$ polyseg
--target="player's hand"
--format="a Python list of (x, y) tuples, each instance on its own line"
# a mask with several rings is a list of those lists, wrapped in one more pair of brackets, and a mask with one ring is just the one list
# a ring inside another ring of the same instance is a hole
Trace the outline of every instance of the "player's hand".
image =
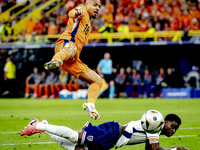
[(84, 15), (82, 10), (78, 10), (80, 11), (75, 12), (75, 18), (78, 18), (79, 19), (85, 16), (85, 13)]
[(177, 147), (177, 150), (190, 150), (184, 147)]

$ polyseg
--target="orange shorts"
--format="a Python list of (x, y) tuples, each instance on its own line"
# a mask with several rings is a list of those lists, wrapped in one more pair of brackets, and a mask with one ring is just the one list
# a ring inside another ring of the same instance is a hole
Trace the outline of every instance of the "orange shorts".
[(91, 69), (85, 64), (80, 60), (79, 56), (80, 52), (77, 48), (76, 44), (70, 41), (66, 40), (62, 39), (64, 40), (58, 40), (56, 45), (55, 48), (55, 53), (59, 52), (63, 47), (69, 47), (73, 49), (76, 53), (76, 54), (72, 60), (64, 61), (62, 66), (60, 67), (64, 70), (70, 74), (76, 77), (77, 78), (79, 78), (80, 73), (84, 73), (90, 71)]

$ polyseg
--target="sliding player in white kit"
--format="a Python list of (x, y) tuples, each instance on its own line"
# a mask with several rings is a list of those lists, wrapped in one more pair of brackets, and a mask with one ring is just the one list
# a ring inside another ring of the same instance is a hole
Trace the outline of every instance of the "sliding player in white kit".
[(141, 125), (141, 120), (136, 121), (132, 121), (125, 125), (119, 125), (118, 122), (106, 122), (97, 126), (93, 126), (91, 123), (87, 122), (79, 132), (73, 130), (67, 127), (63, 126), (58, 126), (49, 124), (44, 120), (41, 122), (34, 118), (25, 128), (22, 132), (20, 136), (26, 135), (30, 136), (36, 133), (40, 133), (44, 132), (47, 134), (61, 146), (67, 150), (107, 150), (113, 147), (118, 148), (124, 145), (133, 145), (141, 143), (146, 143), (145, 150), (188, 150), (187, 148), (181, 147), (164, 148), (159, 146), (159, 135), (165, 135), (169, 137), (173, 135), (179, 127), (181, 123), (181, 119), (175, 114), (168, 114), (164, 120), (164, 126), (162, 130), (157, 133), (152, 134), (145, 132)]

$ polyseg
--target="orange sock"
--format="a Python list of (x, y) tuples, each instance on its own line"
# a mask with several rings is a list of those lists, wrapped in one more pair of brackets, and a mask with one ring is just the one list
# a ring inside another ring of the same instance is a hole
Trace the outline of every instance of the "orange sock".
[(55, 85), (50, 85), (50, 93), (51, 95), (55, 95), (54, 86)]
[(67, 89), (70, 91), (72, 91), (72, 85), (69, 83), (67, 83)]
[(48, 86), (44, 86), (44, 95), (48, 97), (49, 95), (49, 91)]
[(62, 89), (67, 89), (67, 86), (65, 85), (61, 85)]
[(39, 85), (38, 93), (38, 97), (41, 97), (42, 95), (42, 88), (44, 87), (40, 86)]
[(74, 90), (77, 91), (79, 88), (78, 83), (75, 83), (72, 85)]
[(52, 60), (55, 59), (61, 59), (62, 61), (67, 60), (71, 57), (70, 56), (69, 52), (68, 52), (64, 50), (63, 50), (59, 52), (58, 52), (53, 56)]
[(38, 85), (35, 84), (34, 87), (33, 93), (36, 94), (38, 94)]
[(88, 104), (89, 102), (94, 104), (95, 104), (95, 103), (97, 99), (102, 86), (102, 83), (96, 82), (92, 83), (91, 83), (88, 89)]
[(60, 91), (60, 87), (58, 85), (56, 86), (55, 87), (55, 88), (57, 92), (58, 95)]
[(30, 88), (27, 84), (25, 87), (25, 94), (29, 94), (30, 92)]

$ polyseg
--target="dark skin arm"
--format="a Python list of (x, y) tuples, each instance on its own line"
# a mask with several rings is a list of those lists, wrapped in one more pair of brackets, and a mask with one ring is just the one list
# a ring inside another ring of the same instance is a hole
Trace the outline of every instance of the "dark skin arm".
[[(155, 143), (149, 144), (151, 143), (147, 142), (145, 148), (145, 150), (171, 150), (176, 147), (168, 148), (164, 148), (159, 146), (159, 143)], [(187, 148), (183, 147), (177, 147), (176, 146), (177, 150), (189, 150)]]

